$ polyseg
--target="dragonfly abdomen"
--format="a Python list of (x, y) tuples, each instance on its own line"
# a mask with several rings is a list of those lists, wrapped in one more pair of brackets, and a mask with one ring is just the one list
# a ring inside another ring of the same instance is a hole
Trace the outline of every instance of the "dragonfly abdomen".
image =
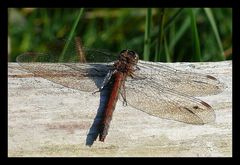
[(120, 90), (124, 77), (124, 73), (120, 72), (116, 72), (112, 77), (113, 79), (113, 83), (111, 88), (111, 92), (109, 93), (106, 105), (104, 109), (103, 118), (100, 127), (99, 137), (99, 141), (104, 141), (104, 140), (108, 133), (108, 130), (110, 125), (111, 119), (112, 121), (113, 112), (115, 109), (115, 108), (118, 98)]

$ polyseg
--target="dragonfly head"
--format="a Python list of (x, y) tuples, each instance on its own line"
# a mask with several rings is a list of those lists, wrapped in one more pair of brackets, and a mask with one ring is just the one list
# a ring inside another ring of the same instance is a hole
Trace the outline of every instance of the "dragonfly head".
[(119, 60), (123, 61), (127, 61), (126, 62), (131, 64), (136, 65), (139, 59), (139, 55), (134, 51), (130, 50), (122, 50), (119, 55)]

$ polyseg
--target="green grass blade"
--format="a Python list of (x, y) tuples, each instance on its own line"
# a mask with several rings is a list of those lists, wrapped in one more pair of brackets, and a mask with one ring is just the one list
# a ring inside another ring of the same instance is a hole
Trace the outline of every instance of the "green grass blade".
[(209, 8), (204, 8), (204, 10), (211, 25), (216, 39), (217, 41), (218, 46), (220, 50), (221, 54), (216, 57), (220, 60), (224, 60), (225, 59), (224, 56), (224, 52), (221, 40), (219, 34), (218, 28), (217, 27), (216, 22), (212, 13), (211, 9)]
[(172, 50), (176, 44), (181, 38), (187, 30), (190, 24), (190, 19), (189, 17), (184, 20), (184, 21), (176, 31), (174, 38), (172, 38), (170, 43), (169, 45), (169, 49)]
[(168, 21), (165, 25), (164, 31), (165, 30), (166, 32), (169, 28), (169, 26), (170, 28), (172, 24), (176, 19), (182, 12), (184, 8), (180, 8)]
[(149, 8), (148, 7), (146, 16), (145, 31), (144, 44), (144, 48), (143, 59), (147, 61), (149, 60), (150, 50), (150, 45), (151, 41), (150, 34), (151, 24), (152, 10), (153, 9)]
[(200, 44), (198, 32), (196, 19), (195, 14), (193, 9), (188, 9), (190, 10), (191, 26), (192, 35), (193, 41), (194, 53), (192, 57), (192, 60), (195, 61), (201, 61), (201, 55)]
[(75, 32), (76, 28), (83, 13), (84, 8), (81, 8), (78, 13), (77, 16), (77, 17), (72, 28), (70, 33), (67, 39), (67, 41), (65, 45), (64, 44), (64, 48), (62, 52), (60, 57), (60, 61), (61, 61), (63, 60), (68, 47), (70, 43), (71, 42)]
[(155, 51), (156, 49), (155, 53), (155, 57), (154, 60), (156, 61), (160, 61), (161, 47), (163, 39), (164, 27), (165, 10), (164, 8), (163, 8), (159, 10), (159, 16), (160, 14), (158, 29), (159, 27), (158, 32), (158, 34), (156, 46)]
[(166, 37), (165, 35), (164, 37), (164, 47), (166, 59), (167, 62), (171, 62), (170, 54), (169, 51), (167, 42)]
[[(175, 46), (179, 43), (179, 44), (183, 44), (178, 42), (182, 40), (181, 39), (186, 35), (187, 36), (189, 35), (185, 33), (189, 30), (188, 29), (191, 25), (191, 17), (183, 15), (185, 19), (184, 19), (182, 23), (175, 27), (174, 33), (175, 34), (171, 36), (169, 41), (168, 46), (170, 53), (170, 54), (174, 55)], [(172, 57), (176, 60), (173, 61), (182, 61), (185, 55), (180, 53), (177, 57)], [(202, 11), (198, 8), (194, 10), (195, 14), (195, 15), (199, 13), (199, 11)], [(189, 15), (189, 12), (188, 10), (180, 10), (183, 11), (187, 11), (188, 13), (185, 13)], [(174, 22), (170, 24), (173, 24), (175, 22), (176, 22), (177, 25), (177, 22), (175, 21), (172, 21)], [(172, 26), (171, 27), (170, 31), (171, 29), (172, 31)]]

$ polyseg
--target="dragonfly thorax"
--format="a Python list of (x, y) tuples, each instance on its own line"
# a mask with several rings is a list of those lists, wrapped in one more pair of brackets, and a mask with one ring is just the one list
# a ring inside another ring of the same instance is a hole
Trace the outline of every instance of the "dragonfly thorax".
[(114, 63), (114, 66), (116, 70), (121, 72), (131, 74), (134, 70), (134, 68), (137, 64), (139, 57), (137, 53), (133, 51), (129, 50), (124, 50), (120, 52), (118, 60)]

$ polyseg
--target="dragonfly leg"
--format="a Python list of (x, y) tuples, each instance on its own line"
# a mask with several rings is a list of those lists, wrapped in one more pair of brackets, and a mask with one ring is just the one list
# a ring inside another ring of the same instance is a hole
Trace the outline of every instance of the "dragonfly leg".
[(112, 76), (115, 72), (111, 70), (110, 70), (106, 76), (105, 77), (100, 88), (96, 91), (95, 91), (92, 93), (93, 95), (98, 92), (101, 92), (103, 89), (109, 82)]
[(120, 92), (121, 95), (123, 99), (123, 106), (127, 106), (126, 94), (125, 85), (125, 81), (123, 81), (122, 86)]
[(96, 94), (97, 92), (101, 92), (101, 89), (100, 89), (98, 90), (97, 90), (93, 92), (92, 91), (92, 95)]
[(134, 71), (141, 70), (137, 65), (135, 69), (134, 70)]

